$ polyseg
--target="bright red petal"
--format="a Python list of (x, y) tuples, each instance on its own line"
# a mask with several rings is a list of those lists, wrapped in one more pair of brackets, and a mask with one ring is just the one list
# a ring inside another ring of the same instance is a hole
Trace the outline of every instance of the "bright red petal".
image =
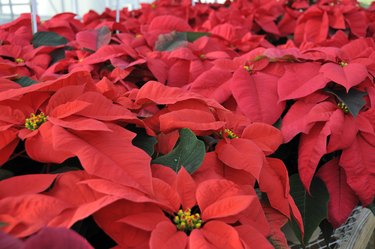
[(322, 74), (319, 74), (319, 70), (322, 64), (318, 63), (312, 62), (310, 63), (294, 63), (287, 66), (284, 74), (279, 78), (278, 83), (278, 93), (281, 101), (290, 99), (294, 99), (304, 97), (316, 91), (325, 87), (328, 82), (328, 79), (324, 78)]
[(271, 206), (279, 211), (287, 217), (290, 217), (290, 210), (288, 198), (289, 192), (289, 188), (288, 173), (286, 168), (282, 161), (277, 159), (271, 158), (267, 158), (266, 162), (262, 168), (261, 175), (259, 181), (260, 190), (266, 193), (269, 200)]
[(235, 169), (245, 170), (253, 175), (257, 180), (259, 177), (263, 163), (264, 155), (263, 151), (253, 142), (247, 139), (238, 138), (236, 139), (232, 139), (228, 143), (223, 140), (218, 143), (215, 149), (219, 159), (226, 164), (231, 167)]
[(329, 136), (330, 132), (329, 128), (323, 124), (318, 123), (310, 130), (309, 134), (302, 134), (299, 147), (298, 166), (300, 174), (301, 181), (306, 189), (309, 190), (310, 184), (314, 175), (315, 171), (322, 156), (327, 153), (326, 147), (327, 145), (327, 137)]
[(113, 132), (94, 131), (72, 131), (70, 132), (57, 126), (53, 127), (52, 131), (54, 138), (54, 147), (68, 150), (79, 158), (83, 166), (88, 173), (128, 186), (131, 186), (137, 189), (152, 193), (152, 189), (150, 163), (150, 157), (142, 150), (132, 145), (132, 140), (135, 136), (135, 134), (125, 129), (113, 124), (107, 124)]
[(256, 197), (255, 196), (243, 195), (239, 195), (237, 196), (228, 197), (218, 200), (201, 211), (202, 211), (202, 219), (207, 220), (227, 217), (238, 214), (246, 209)]
[[(241, 225), (243, 226), (239, 226), (235, 227), (240, 237), (242, 242), (246, 245), (246, 248), (255, 248), (270, 249), (274, 249), (274, 248), (263, 234), (261, 234), (258, 230), (251, 226)], [(251, 236), (248, 235), (252, 234), (251, 235)]]
[(277, 77), (259, 72), (252, 75), (244, 69), (238, 69), (233, 75), (231, 83), (231, 90), (241, 112), (252, 121), (257, 121), (272, 124), (277, 121), (284, 109), (284, 103), (280, 103), (277, 91)]
[(4, 198), (6, 197), (23, 195), (28, 194), (33, 194), (42, 192), (46, 190), (50, 187), (57, 176), (56, 174), (32, 174), (28, 175), (24, 175), (12, 177), (4, 180), (0, 181), (0, 198)]
[(350, 63), (346, 66), (343, 67), (337, 64), (331, 63), (325, 63), (319, 71), (323, 73), (325, 77), (345, 87), (348, 92), (351, 87), (358, 85), (368, 77), (368, 72), (366, 66), (361, 64), (355, 63)]
[(270, 125), (264, 124), (265, 123), (254, 122), (245, 128), (241, 136), (241, 138), (243, 138), (250, 139), (262, 149), (266, 155), (272, 154), (281, 145), (283, 141), (283, 138), (281, 132), (276, 128)]
[(194, 131), (213, 131), (218, 130), (224, 126), (225, 122), (220, 121), (216, 121), (212, 113), (208, 111), (204, 111), (191, 109), (184, 109), (180, 110), (174, 111), (164, 114), (159, 117), (160, 123), (160, 130), (165, 133), (169, 132), (176, 129), (188, 128)]
[(362, 205), (366, 206), (370, 204), (373, 200), (375, 195), (375, 171), (373, 166), (375, 161), (374, 145), (368, 143), (361, 133), (356, 139), (351, 146), (344, 150), (343, 151), (340, 159), (339, 164), (344, 170), (346, 174), (347, 178), (347, 183), (351, 188), (357, 195), (361, 201)]
[(164, 221), (166, 222), (162, 222), (152, 231), (150, 239), (150, 249), (186, 249), (188, 240), (187, 236), (184, 232), (178, 231), (177, 230), (176, 226), (175, 226), (169, 221)]
[(181, 200), (181, 204), (184, 210), (188, 208), (192, 208), (196, 203), (196, 199), (195, 195), (196, 189), (196, 184), (192, 177), (190, 175), (185, 169), (186, 168), (182, 167), (181, 168), (178, 173), (176, 184), (176, 189), (179, 194)]
[(224, 223), (220, 221), (211, 221), (207, 223), (201, 230), (201, 232), (207, 241), (211, 244), (218, 249), (242, 249), (244, 248), (238, 233), (233, 227)]
[(323, 180), (329, 192), (330, 197), (328, 204), (328, 219), (335, 229), (336, 228), (342, 225), (347, 219), (350, 215), (352, 211), (358, 204), (358, 199), (352, 189), (348, 186), (347, 182), (347, 178), (343, 169), (339, 166), (337, 157), (322, 166), (319, 170), (317, 176)]
[(230, 181), (226, 180), (208, 180), (201, 183), (197, 188), (196, 195), (198, 204), (201, 210), (203, 219), (219, 218), (224, 217), (235, 215), (239, 213), (244, 210), (251, 204), (255, 197), (250, 195), (244, 195), (240, 190), (237, 185)]

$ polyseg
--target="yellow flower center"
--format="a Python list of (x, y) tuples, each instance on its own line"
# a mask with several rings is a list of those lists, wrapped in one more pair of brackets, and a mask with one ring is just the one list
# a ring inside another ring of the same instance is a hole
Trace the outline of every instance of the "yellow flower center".
[(349, 113), (349, 109), (347, 105), (345, 103), (341, 102), (340, 101), (337, 105), (339, 109), (341, 109), (345, 114)]
[(234, 139), (239, 137), (233, 132), (233, 131), (229, 129), (225, 129), (224, 132), (224, 134), (230, 139)]
[(15, 61), (17, 63), (24, 63), (25, 62), (23, 58), (16, 58)]
[(47, 121), (47, 117), (42, 111), (40, 114), (36, 115), (33, 113), (31, 113), (30, 117), (25, 120), (25, 127), (30, 130), (34, 130), (38, 129), (41, 125)]
[(188, 232), (192, 231), (194, 229), (199, 229), (202, 225), (202, 221), (199, 213), (191, 214), (191, 210), (189, 208), (184, 211), (181, 208), (177, 213), (177, 214), (174, 218), (174, 223), (175, 223), (178, 230)]
[(155, 3), (152, 3), (151, 6), (152, 9), (156, 9), (156, 7), (157, 7)]
[(251, 72), (251, 70), (250, 66), (245, 65), (245, 66), (242, 67), (246, 70), (246, 71)]
[(348, 65), (348, 63), (343, 61), (340, 61), (339, 64), (341, 67), (344, 67)]
[(201, 60), (205, 60), (206, 59), (206, 55), (204, 54), (200, 54), (199, 57)]

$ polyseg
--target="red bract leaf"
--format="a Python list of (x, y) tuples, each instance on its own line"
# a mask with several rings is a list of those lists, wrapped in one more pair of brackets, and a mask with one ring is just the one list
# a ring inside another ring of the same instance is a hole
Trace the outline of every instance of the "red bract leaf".
[(282, 144), (283, 140), (283, 138), (281, 132), (276, 128), (270, 125), (264, 124), (265, 123), (254, 122), (245, 128), (241, 136), (241, 138), (250, 139), (262, 149), (266, 155), (268, 155), (272, 153)]
[(18, 143), (19, 139), (17, 138), (17, 134), (15, 131), (11, 130), (4, 130), (6, 131), (1, 131), (0, 136), (0, 166), (6, 162), (14, 151)]
[(48, 121), (54, 125), (75, 130), (84, 130), (105, 131), (111, 131), (107, 126), (106, 124), (97, 120), (93, 119), (89, 119), (80, 117), (80, 116), (73, 117), (69, 117), (64, 119), (58, 119), (51, 116), (48, 116)]
[(49, 111), (49, 117), (64, 118), (72, 115), (83, 110), (91, 105), (91, 103), (80, 101), (75, 100), (67, 103), (62, 104), (53, 109), (50, 113)]
[(329, 20), (327, 12), (323, 11), (316, 6), (312, 6), (312, 7), (300, 17), (297, 22), (295, 31), (294, 35), (294, 39), (297, 44), (304, 42), (311, 42), (316, 43), (323, 42), (327, 37), (329, 29)]
[(289, 188), (288, 173), (286, 168), (282, 161), (278, 159), (271, 158), (267, 158), (267, 160), (263, 166), (262, 169), (259, 181), (260, 190), (266, 193), (269, 200), (271, 206), (286, 216), (290, 218), (290, 210), (288, 197), (289, 193)]
[(231, 95), (230, 87), (229, 84), (229, 80), (232, 75), (231, 71), (228, 71), (216, 68), (213, 68), (203, 72), (189, 85), (189, 90), (196, 92), (200, 94), (209, 98), (212, 98), (216, 100), (220, 103), (222, 103), (228, 99)]
[(347, 219), (350, 215), (352, 211), (358, 203), (358, 199), (352, 189), (348, 186), (347, 182), (347, 178), (343, 169), (339, 166), (337, 157), (322, 166), (318, 171), (317, 176), (322, 179), (327, 187), (330, 197), (328, 204), (328, 219), (335, 229), (336, 228), (342, 225)]
[(115, 105), (112, 101), (103, 96), (103, 95), (96, 92), (87, 92), (79, 96), (77, 100), (87, 102), (93, 104), (86, 108), (81, 110), (76, 114), (104, 121), (124, 120), (135, 123), (139, 124), (143, 123), (136, 117), (136, 115), (127, 109), (119, 105)]
[[(136, 247), (146, 243), (148, 244), (150, 237), (150, 232), (146, 230), (141, 229), (135, 226), (127, 224), (123, 222), (117, 222), (129, 216), (145, 213), (160, 213), (160, 208), (156, 207), (150, 203), (144, 204), (139, 204), (123, 200), (121, 200), (114, 203), (109, 206), (103, 208), (94, 214), (94, 218), (99, 227), (115, 241), (120, 245), (126, 248), (139, 248)], [(166, 220), (164, 219), (159, 221), (162, 222)], [(153, 217), (161, 217), (157, 215)], [(137, 222), (134, 219), (133, 222)]]
[(348, 24), (350, 30), (355, 36), (360, 37), (366, 37), (366, 32), (368, 25), (368, 21), (366, 15), (364, 11), (361, 11), (357, 10), (359, 11), (354, 11), (351, 13), (347, 14), (345, 19)]
[(95, 51), (105, 45), (109, 44), (109, 43), (111, 39), (111, 31), (105, 26), (104, 26), (99, 29), (95, 30), (87, 30), (79, 32), (76, 36), (76, 40), (81, 47), (82, 48), (91, 49), (89, 50)]
[(368, 74), (367, 69), (365, 65), (360, 64), (356, 63), (350, 63), (346, 66), (343, 67), (337, 64), (333, 63), (326, 63), (321, 67), (320, 72), (327, 78), (345, 87), (347, 91), (354, 86), (359, 84), (367, 78)]
[[(53, 127), (57, 127), (50, 122), (47, 122), (42, 125), (35, 131), (31, 133), (31, 137), (28, 137), (25, 142), (25, 148), (27, 153), (29, 157), (36, 161), (42, 162), (55, 163), (61, 163), (74, 155), (66, 150), (65, 149), (61, 150), (57, 149), (53, 146), (53, 141), (55, 138), (52, 132)], [(26, 131), (30, 130), (25, 129), (19, 132)]]
[(39, 82), (38, 84), (34, 84), (30, 86), (16, 89), (8, 89), (10, 90), (0, 92), (0, 101), (20, 96), (27, 93), (38, 91), (49, 91), (54, 92), (66, 86), (73, 85), (83, 85), (91, 83), (92, 79), (89, 72), (83, 71), (79, 71), (67, 75), (55, 80), (50, 80), (43, 82)]
[(85, 89), (85, 85), (74, 85), (70, 86), (67, 86), (63, 87), (57, 91), (54, 95), (49, 98), (48, 104), (46, 108), (46, 112), (49, 113), (53, 112), (54, 109), (61, 105), (70, 103), (77, 99), (83, 93)]
[(190, 248), (211, 249), (216, 249), (216, 247), (206, 240), (202, 233), (198, 229), (194, 229), (190, 235), (189, 238), (189, 244)]
[(162, 222), (152, 231), (150, 239), (150, 249), (161, 249), (159, 248), (168, 249), (185, 249), (187, 245), (188, 240), (187, 236), (184, 232), (178, 231), (177, 232), (176, 226), (175, 226), (169, 221), (164, 221), (166, 222)]
[(244, 248), (238, 233), (232, 226), (228, 225), (223, 222), (219, 221), (211, 221), (206, 223), (203, 229), (199, 230), (203, 235), (209, 244), (213, 245), (216, 249), (242, 249)]
[(208, 180), (201, 183), (197, 188), (196, 197), (197, 197), (197, 201), (202, 213), (202, 218), (206, 220), (214, 218), (219, 218), (232, 216), (237, 214), (246, 209), (250, 204), (256, 197), (248, 195), (243, 195), (237, 185), (230, 181), (226, 180)]
[(288, 220), (285, 216), (280, 213), (269, 207), (264, 207), (263, 206), (264, 212), (270, 225), (270, 234), (269, 238), (272, 242), (280, 247), (280, 249), (285, 249), (289, 248), (289, 246), (286, 238), (284, 234), (280, 229), (288, 222)]
[(57, 179), (55, 181), (53, 187), (44, 194), (53, 197), (66, 203), (71, 205), (71, 207), (49, 221), (48, 226), (70, 227), (78, 221), (82, 220), (93, 214), (97, 211), (114, 202), (121, 198), (110, 195), (103, 195), (94, 191), (87, 185), (81, 182), (91, 177), (84, 171), (76, 171), (70, 171), (65, 173), (59, 174)]
[(154, 194), (152, 197), (159, 205), (164, 207), (167, 210), (171, 212), (177, 212), (179, 209), (181, 205), (181, 200), (178, 194), (178, 193), (172, 186), (161, 180), (156, 178), (153, 178), (153, 184)]
[(13, 217), (13, 221), (7, 219), (4, 221), (8, 224), (2, 228), (5, 232), (13, 235), (17, 237), (23, 237), (31, 235), (43, 227), (45, 227), (50, 220), (57, 216), (64, 210), (71, 207), (71, 206), (53, 197), (36, 194), (19, 196), (4, 198), (0, 200), (0, 220), (4, 220), (3, 217), (9, 216)]
[(220, 160), (229, 166), (236, 169), (244, 170), (250, 173), (257, 179), (259, 179), (259, 177), (263, 163), (264, 155), (263, 151), (253, 142), (247, 139), (238, 138), (230, 140), (228, 144), (223, 140), (218, 143), (215, 150)]
[(158, 104), (174, 104), (181, 101), (191, 99), (197, 100), (197, 102), (206, 103), (211, 106), (220, 109), (225, 109), (215, 101), (208, 99), (203, 98), (197, 94), (185, 91), (183, 89), (175, 87), (168, 87), (158, 82), (154, 81), (148, 81), (138, 92), (135, 101), (136, 104), (143, 105), (147, 104), (151, 102)]
[(129, 215), (124, 218), (118, 220), (118, 222), (126, 223), (127, 224), (146, 231), (153, 231), (156, 227), (161, 221), (169, 221), (168, 219), (163, 212), (159, 211), (161, 212), (144, 212), (132, 215)]
[(135, 134), (116, 125), (110, 124), (106, 124), (113, 132), (108, 132), (98, 131), (94, 132), (88, 131), (75, 131), (69, 132), (57, 126), (53, 127), (52, 131), (54, 138), (54, 147), (58, 149), (63, 149), (77, 156), (80, 160), (83, 166), (88, 173), (125, 185), (130, 186), (148, 193), (152, 193), (150, 162), (150, 157), (142, 150), (132, 145), (132, 140), (135, 136)]
[(191, 109), (183, 109), (181, 110), (173, 111), (162, 115), (159, 117), (160, 125), (160, 131), (165, 132), (169, 132), (176, 129), (184, 128), (188, 128), (194, 131), (209, 131), (209, 130), (213, 131), (218, 130), (224, 126), (225, 122), (220, 121), (216, 121), (212, 113), (211, 112)]
[(154, 59), (151, 58), (147, 59), (147, 65), (149, 69), (157, 80), (162, 83), (165, 83), (167, 79), (168, 75), (168, 66), (165, 61), (164, 61), (160, 59)]
[[(345, 171), (347, 178), (347, 182), (351, 189), (356, 193), (360, 200), (363, 206), (367, 206), (373, 201), (375, 194), (375, 176), (373, 167), (375, 159), (374, 146), (366, 141), (364, 134), (360, 133), (357, 137), (353, 144), (342, 152), (340, 159), (339, 164)], [(371, 136), (373, 134), (365, 134)]]
[(27, 239), (24, 245), (23, 249), (47, 248), (54, 249), (73, 248), (80, 249), (93, 249), (93, 247), (82, 237), (77, 233), (72, 230), (67, 229), (63, 228), (44, 228), (39, 232), (35, 235)]
[(329, 80), (324, 77), (319, 72), (320, 67), (321, 67), (320, 63), (310, 62), (305, 63), (295, 63), (287, 66), (285, 72), (283, 76), (279, 78), (278, 83), (278, 93), (281, 101), (291, 99), (299, 98), (304, 97), (316, 91), (325, 87)]
[(85, 65), (90, 64), (95, 64), (99, 63), (104, 62), (113, 58), (118, 57), (125, 55), (128, 55), (128, 51), (121, 45), (105, 45), (97, 50), (96, 52), (90, 55), (83, 59), (81, 63)]
[(158, 146), (157, 147), (156, 151), (160, 153), (165, 155), (172, 151), (179, 137), (179, 133), (178, 130), (176, 130), (166, 134), (162, 133), (158, 134), (157, 139), (158, 142), (156, 146)]
[(308, 134), (302, 134), (301, 137), (298, 154), (298, 166), (300, 174), (300, 179), (307, 191), (308, 191), (313, 177), (316, 169), (320, 160), (323, 155), (327, 153), (327, 138), (330, 134), (330, 129), (324, 124), (318, 123), (312, 128)]
[(178, 60), (170, 66), (168, 70), (168, 79), (167, 77), (168, 86), (175, 87), (182, 87), (188, 83), (190, 82), (189, 78), (190, 61), (180, 60)]
[(196, 184), (195, 182), (188, 172), (186, 171), (184, 167), (181, 167), (181, 168), (178, 173), (177, 178), (176, 185), (176, 189), (179, 194), (181, 200), (181, 204), (183, 208), (183, 210), (185, 210), (194, 206), (195, 206), (196, 202), (195, 194), (196, 190)]
[(316, 122), (325, 121), (329, 120), (332, 111), (337, 110), (337, 107), (332, 103), (326, 101), (321, 103), (316, 103), (315, 101), (310, 103), (306, 101), (298, 101), (292, 105), (288, 112), (283, 119), (281, 129), (284, 138), (284, 142), (288, 142), (295, 136), (299, 133), (308, 133), (310, 129), (314, 126)]
[(244, 210), (249, 206), (251, 202), (255, 200), (257, 198), (254, 196), (243, 195), (240, 195), (236, 196), (228, 197), (218, 200), (204, 209), (203, 211), (202, 209), (202, 218), (205, 220), (215, 219), (220, 218), (228, 217), (234, 215), (236, 215)]
[(303, 238), (304, 232), (304, 228), (303, 219), (301, 214), (294, 200), (290, 194), (288, 197), (290, 206), (291, 208), (291, 213), (292, 213), (295, 220), (298, 226), (302, 236)]
[(244, 69), (238, 69), (233, 75), (230, 87), (233, 95), (238, 105), (239, 110), (248, 118), (253, 121), (266, 122), (264, 123), (273, 124), (279, 118), (284, 108), (284, 103), (279, 103), (279, 100), (277, 92), (277, 77), (259, 72), (251, 75)]
[(361, 118), (356, 119), (351, 115), (345, 115), (340, 108), (332, 112), (332, 114), (327, 124), (329, 125), (331, 132), (327, 148), (327, 152), (329, 153), (340, 150), (346, 148), (352, 144), (356, 136), (358, 131), (357, 122), (355, 122)]
[(179, 17), (172, 15), (161, 15), (163, 16), (158, 16), (152, 19), (152, 20), (148, 28), (150, 30), (154, 30), (173, 31), (191, 31), (191, 27), (188, 25), (187, 21)]
[[(242, 242), (246, 245), (246, 248), (255, 248), (270, 249), (274, 249), (274, 248), (264, 235), (259, 232), (258, 230), (251, 226), (245, 225), (241, 226), (239, 226), (235, 227), (235, 228), (238, 233), (240, 237)], [(252, 234), (251, 235), (251, 236), (248, 235)]]
[(42, 192), (46, 190), (50, 187), (57, 176), (56, 174), (50, 175), (52, 174), (31, 174), (29, 175), (25, 175), (12, 177), (4, 180), (0, 181), (0, 198), (30, 194), (34, 194)]

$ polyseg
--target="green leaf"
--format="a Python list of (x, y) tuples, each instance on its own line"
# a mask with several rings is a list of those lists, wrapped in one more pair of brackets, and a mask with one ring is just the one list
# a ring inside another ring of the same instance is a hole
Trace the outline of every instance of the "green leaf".
[(0, 167), (0, 181), (11, 177), (14, 175), (13, 172), (12, 172), (8, 170), (2, 169)]
[(198, 39), (204, 36), (208, 36), (211, 35), (207, 32), (184, 32), (182, 33), (186, 33), (188, 43), (189, 42), (193, 42)]
[(325, 185), (319, 178), (313, 178), (310, 188), (310, 194), (306, 191), (300, 179), (298, 174), (295, 174), (290, 177), (290, 193), (294, 200), (302, 216), (304, 227), (305, 232), (303, 240), (302, 240), (300, 231), (295, 221), (292, 224), (293, 229), (297, 237), (303, 245), (307, 245), (310, 239), (314, 232), (318, 227), (322, 220), (326, 219), (328, 215), (328, 206), (329, 194)]
[(172, 32), (165, 34), (163, 34), (159, 35), (157, 40), (155, 44), (155, 50), (160, 51), (172, 51), (177, 48), (185, 45), (189, 42), (193, 42), (199, 38), (203, 36), (206, 36), (210, 34), (206, 32), (182, 32), (172, 31)]
[(31, 86), (32, 85), (38, 83), (38, 82), (26, 76), (23, 76), (13, 81), (15, 82), (22, 86), (23, 87)]
[(0, 227), (3, 227), (7, 225), (6, 223), (2, 222), (0, 222)]
[(66, 46), (65, 47), (59, 48), (51, 52), (50, 55), (52, 59), (50, 65), (52, 65), (61, 60), (65, 58), (65, 51), (70, 50), (72, 50), (72, 47)]
[(38, 32), (33, 35), (32, 43), (35, 49), (36, 48), (42, 46), (56, 46), (63, 45), (68, 43), (67, 39), (62, 36), (61, 36), (54, 32), (50, 32), (40, 31), (42, 32)]
[(147, 135), (144, 130), (142, 130), (137, 132), (137, 136), (132, 140), (133, 145), (145, 151), (148, 155), (152, 156), (154, 153), (154, 147), (157, 142), (157, 139), (154, 137)]
[(205, 155), (205, 146), (204, 142), (198, 139), (195, 135), (190, 129), (185, 128), (180, 130), (180, 136), (178, 141), (176, 145), (173, 150), (169, 153), (165, 155), (158, 157), (151, 162), (155, 164), (160, 164), (172, 168), (177, 173), (182, 166), (191, 174), (195, 172), (201, 165)]
[(365, 99), (363, 98), (368, 94), (365, 92), (363, 92), (356, 89), (350, 89), (349, 92), (344, 91), (346, 90), (331, 89), (326, 88), (325, 91), (330, 93), (336, 96), (338, 100), (344, 103), (348, 108), (351, 114), (355, 117), (357, 116), (359, 112), (363, 107), (366, 103)]

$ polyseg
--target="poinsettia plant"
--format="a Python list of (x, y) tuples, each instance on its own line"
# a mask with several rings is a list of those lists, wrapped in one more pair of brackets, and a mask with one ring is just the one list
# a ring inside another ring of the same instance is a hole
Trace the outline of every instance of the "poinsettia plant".
[[(65, 237), (83, 248), (91, 248), (84, 238), (95, 248), (244, 248), (289, 248), (283, 228), (289, 222), (303, 246), (307, 245), (316, 227), (328, 224), (335, 229), (344, 223), (356, 205), (370, 206), (374, 203), (375, 95), (374, 77), (375, 73), (374, 6), (363, 8), (354, 1), (238, 1), (210, 4), (160, 0), (133, 11), (121, 10), (120, 21), (116, 22), (116, 12), (107, 8), (101, 15), (90, 10), (80, 21), (71, 13), (62, 13), (38, 24), (39, 33), (31, 34), (30, 15), (24, 14), (16, 20), (0, 26), (0, 220), (1, 240), (17, 248), (23, 248), (51, 236)], [(76, 230), (83, 238), (68, 231), (62, 228)]]

